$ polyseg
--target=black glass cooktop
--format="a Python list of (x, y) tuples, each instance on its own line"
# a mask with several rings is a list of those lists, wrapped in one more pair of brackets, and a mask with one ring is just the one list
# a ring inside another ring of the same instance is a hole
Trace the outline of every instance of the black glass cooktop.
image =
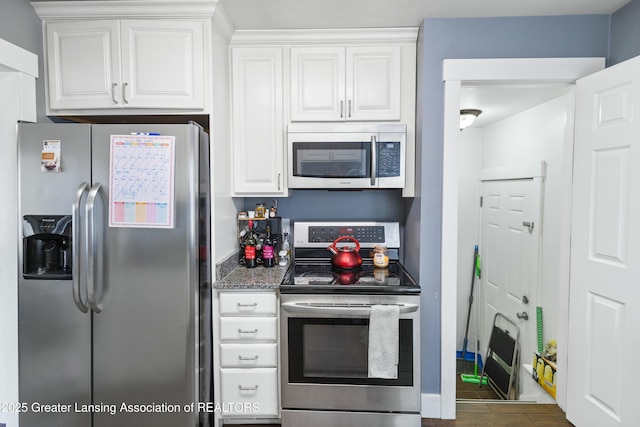
[(281, 293), (360, 293), (393, 294), (420, 293), (420, 288), (399, 262), (391, 262), (387, 268), (377, 268), (369, 261), (365, 261), (362, 267), (354, 270), (342, 270), (334, 268), (330, 263), (307, 261), (300, 261), (293, 264), (289, 269), (280, 287)]

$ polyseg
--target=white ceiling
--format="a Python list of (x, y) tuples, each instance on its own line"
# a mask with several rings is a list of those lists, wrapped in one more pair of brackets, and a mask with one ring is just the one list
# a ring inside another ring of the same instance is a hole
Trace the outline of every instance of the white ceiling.
[(419, 26), (425, 18), (454, 17), (525, 16), (546, 15), (593, 14), (609, 14), (630, 1), (628, 0), (445, 0), (220, 0), (220, 4), (228, 14), (236, 29), (343, 28)]
[(518, 113), (556, 98), (566, 93), (571, 86), (565, 83), (551, 84), (494, 84), (484, 85), (473, 84), (462, 88), (461, 95), (460, 109), (478, 109), (483, 110), (471, 127), (476, 128), (481, 128)]
[[(424, 18), (463, 17), (537, 16), (583, 14), (610, 14), (630, 1), (628, 0), (418, 0), (220, 0), (219, 4), (226, 12), (236, 29), (290, 29), (391, 27), (420, 26)], [(473, 127), (482, 127), (501, 119), (512, 115), (559, 96), (567, 90), (567, 86), (492, 86), (464, 87), (461, 94), (461, 108), (471, 108), (484, 110)]]

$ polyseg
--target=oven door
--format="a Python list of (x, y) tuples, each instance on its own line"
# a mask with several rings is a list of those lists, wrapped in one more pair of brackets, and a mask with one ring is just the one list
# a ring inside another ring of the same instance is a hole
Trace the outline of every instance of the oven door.
[[(282, 376), (282, 399), (283, 409), (418, 413), (420, 409), (419, 296), (389, 295), (313, 295), (283, 294), (281, 298)], [(370, 304), (398, 304), (400, 308), (399, 335), (399, 362), (397, 379), (368, 378), (368, 332)]]

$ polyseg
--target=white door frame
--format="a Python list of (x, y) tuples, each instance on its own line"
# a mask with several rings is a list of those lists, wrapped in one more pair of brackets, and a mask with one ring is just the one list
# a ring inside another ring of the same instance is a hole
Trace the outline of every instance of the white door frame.
[[(605, 65), (605, 58), (511, 58), (507, 59), (448, 59), (443, 61), (444, 101), (443, 166), (441, 265), (441, 392), (440, 401), (441, 419), (455, 419), (456, 331), (457, 268), (458, 176), (459, 114), (462, 82), (482, 82), (573, 83), (579, 78), (603, 69)], [(563, 274), (567, 278), (561, 282), (567, 284), (566, 289), (560, 290), (562, 300), (560, 304), (568, 305), (569, 244), (563, 254)], [(558, 387), (557, 400), (560, 407), (564, 407), (566, 400), (566, 388)], [(566, 342), (566, 324), (558, 338), (558, 342)], [(572, 155), (573, 128), (566, 139), (571, 142), (567, 148)], [(566, 371), (557, 373), (564, 384), (566, 377)], [(569, 229), (563, 239), (569, 240)]]
[[(0, 160), (0, 178), (2, 185), (0, 192), (3, 202), (0, 206), (0, 348), (0, 402), (19, 402), (18, 354), (18, 329), (17, 310), (18, 294), (17, 290), (18, 270), (17, 240), (19, 236), (19, 224), (17, 212), (17, 121), (36, 121), (36, 89), (35, 80), (38, 75), (38, 56), (0, 38), (0, 92), (2, 96), (2, 103), (0, 107), (0, 149), (2, 153)], [(0, 412), (0, 422), (9, 425), (18, 425), (18, 412)]]

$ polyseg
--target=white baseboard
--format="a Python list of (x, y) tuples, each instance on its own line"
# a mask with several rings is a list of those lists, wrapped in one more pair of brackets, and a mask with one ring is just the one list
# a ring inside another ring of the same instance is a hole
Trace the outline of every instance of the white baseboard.
[(432, 418), (441, 419), (441, 394), (427, 394), (423, 393), (421, 396), (421, 418)]

